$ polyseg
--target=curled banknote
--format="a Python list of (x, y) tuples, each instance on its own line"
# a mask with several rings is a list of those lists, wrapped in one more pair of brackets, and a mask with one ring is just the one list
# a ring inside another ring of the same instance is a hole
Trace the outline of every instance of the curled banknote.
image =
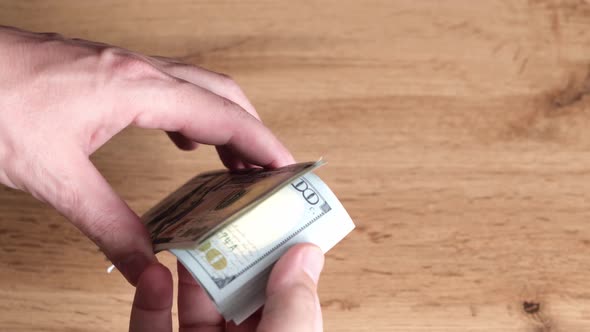
[(206, 291), (226, 320), (239, 324), (264, 304), (265, 287), (273, 264), (294, 244), (306, 242), (317, 244), (325, 253), (354, 229), (354, 224), (343, 206), (324, 182), (311, 171), (322, 165), (322, 161), (297, 164), (274, 170), (255, 169), (237, 172), (210, 172), (195, 177), (145, 214), (142, 218), (149, 230), (156, 249), (171, 251)]

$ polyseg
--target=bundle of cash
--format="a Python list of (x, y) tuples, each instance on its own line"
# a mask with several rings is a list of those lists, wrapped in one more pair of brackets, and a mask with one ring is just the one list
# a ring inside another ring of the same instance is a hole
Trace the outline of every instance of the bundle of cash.
[(181, 262), (208, 294), (226, 320), (239, 324), (264, 304), (266, 283), (273, 265), (293, 244), (305, 242), (314, 243), (326, 252), (347, 235), (355, 226), (343, 206), (324, 182), (311, 172), (324, 163), (319, 161), (296, 164), (273, 170), (259, 169), (250, 169), (238, 171), (218, 171), (201, 174), (193, 178), (146, 213), (141, 219), (150, 231), (155, 251), (168, 250)]

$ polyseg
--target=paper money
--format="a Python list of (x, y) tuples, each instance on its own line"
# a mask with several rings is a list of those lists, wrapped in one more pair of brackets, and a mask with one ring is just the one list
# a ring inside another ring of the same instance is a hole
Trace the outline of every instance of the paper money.
[(167, 249), (174, 254), (206, 291), (226, 320), (239, 324), (263, 305), (266, 283), (273, 265), (290, 247), (297, 243), (307, 242), (316, 244), (325, 252), (346, 236), (355, 227), (345, 209), (328, 187), (320, 178), (310, 172), (324, 163), (320, 162), (296, 164), (275, 170), (256, 169), (239, 172), (211, 172), (195, 177), (145, 214), (142, 218), (149, 230), (157, 250)]

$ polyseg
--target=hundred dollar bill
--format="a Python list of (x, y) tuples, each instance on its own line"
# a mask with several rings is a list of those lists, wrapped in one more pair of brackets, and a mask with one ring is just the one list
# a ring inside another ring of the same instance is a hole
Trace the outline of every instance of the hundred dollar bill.
[(310, 172), (322, 162), (297, 164), (276, 170), (258, 170), (240, 173), (216, 172), (198, 176), (190, 181), (143, 216), (157, 248), (166, 248), (174, 254), (206, 291), (226, 320), (240, 323), (263, 305), (265, 287), (273, 264), (294, 244), (304, 242), (314, 243), (326, 252), (347, 235), (355, 227), (345, 209), (328, 187), (320, 178)]
[(196, 176), (160, 202), (142, 216), (142, 220), (150, 233), (156, 251), (185, 246), (192, 246), (209, 236), (223, 225), (229, 223), (259, 203), (291, 180), (324, 164), (323, 161), (294, 164), (274, 170), (258, 169), (249, 169), (238, 171), (213, 171)]

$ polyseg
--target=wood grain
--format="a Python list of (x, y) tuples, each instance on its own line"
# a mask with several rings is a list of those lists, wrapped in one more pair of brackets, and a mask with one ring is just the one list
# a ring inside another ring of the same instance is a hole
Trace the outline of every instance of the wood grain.
[[(0, 1), (0, 23), (38, 31), (57, 31), (68, 36), (103, 41), (146, 53), (174, 57), (232, 75), (242, 86), (265, 121), (302, 161), (324, 156), (330, 164), (319, 172), (340, 198), (359, 227), (329, 254), (320, 287), (326, 331), (497, 331), (542, 332), (590, 330), (590, 129), (590, 2), (586, 0), (542, 1), (162, 1), (4, 1)], [(0, 194), (0, 331), (125, 331), (134, 290), (118, 276), (105, 274), (107, 264), (91, 242), (49, 208), (22, 193), (2, 188)], [(160, 132), (127, 129), (94, 155), (93, 160), (117, 190), (139, 214), (192, 175), (221, 166), (212, 149), (205, 147), (194, 153), (178, 152)], [(174, 269), (172, 257), (164, 255), (161, 260)]]

